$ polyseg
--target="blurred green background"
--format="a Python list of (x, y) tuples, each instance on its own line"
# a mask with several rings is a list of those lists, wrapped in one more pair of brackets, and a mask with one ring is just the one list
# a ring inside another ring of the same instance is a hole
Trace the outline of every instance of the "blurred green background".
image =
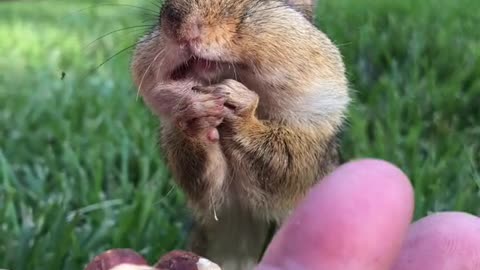
[[(136, 91), (129, 74), (130, 48), (98, 68), (110, 56), (132, 45), (156, 20), (159, 1), (155, 0), (122, 1), (0, 1), (0, 267), (13, 270), (36, 269), (81, 269), (92, 256), (104, 250), (116, 247), (135, 248), (153, 262), (162, 252), (183, 246), (185, 235), (184, 228), (187, 212), (181, 192), (175, 187), (156, 147), (157, 121), (136, 96)], [(367, 157), (381, 158), (393, 162), (406, 172), (416, 188), (416, 219), (435, 211), (460, 210), (480, 214), (480, 42), (480, 0), (377, 1), (371, 0), (320, 1), (317, 23), (339, 46), (345, 58), (355, 100), (352, 106), (344, 139), (343, 154), (348, 159)], [(106, 33), (126, 28), (103, 37)]]

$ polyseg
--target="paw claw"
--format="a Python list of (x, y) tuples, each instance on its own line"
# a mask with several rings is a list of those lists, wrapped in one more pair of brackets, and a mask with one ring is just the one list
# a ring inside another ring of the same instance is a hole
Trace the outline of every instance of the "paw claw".
[(203, 92), (202, 89), (203, 88), (205, 87), (198, 86), (194, 86), (190, 89), (197, 92)]

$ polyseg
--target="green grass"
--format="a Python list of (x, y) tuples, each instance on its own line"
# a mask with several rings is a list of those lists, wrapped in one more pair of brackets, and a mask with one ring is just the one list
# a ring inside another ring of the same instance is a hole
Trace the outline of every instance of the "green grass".
[[(153, 23), (155, 18), (138, 9), (119, 5), (98, 6), (98, 1), (9, 1), (0, 3), (0, 268), (15, 270), (44, 268), (53, 269), (80, 269), (95, 254), (112, 247), (130, 247), (139, 251), (152, 261), (166, 251), (184, 244), (186, 213), (183, 195), (174, 185), (156, 147), (157, 121), (138, 99), (129, 74), (130, 50), (99, 68), (94, 68), (114, 53), (132, 44), (144, 29), (137, 28), (111, 34), (87, 47), (90, 42), (108, 32), (125, 27)], [(318, 11), (318, 24), (340, 47), (344, 55), (355, 97), (344, 139), (343, 151), (346, 158), (375, 157), (394, 162), (411, 177), (416, 193), (416, 219), (434, 211), (459, 210), (480, 214), (480, 60), (480, 2), (475, 0), (406, 1), (338, 0), (321, 2)], [(154, 8), (149, 0), (114, 2)], [(78, 12), (82, 8), (90, 7), (96, 2), (96, 7)], [(66, 73), (65, 80), (60, 79), (62, 71)]]

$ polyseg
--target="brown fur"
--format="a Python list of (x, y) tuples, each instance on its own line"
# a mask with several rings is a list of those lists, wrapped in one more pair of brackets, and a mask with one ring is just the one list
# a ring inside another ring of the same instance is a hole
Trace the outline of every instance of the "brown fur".
[[(162, 121), (162, 146), (175, 179), (186, 194), (197, 221), (197, 227), (190, 244), (194, 251), (220, 264), (226, 270), (252, 268), (261, 253), (270, 222), (281, 224), (310, 188), (338, 165), (337, 138), (349, 100), (347, 82), (341, 55), (333, 43), (309, 21), (313, 8), (308, 0), (289, 0), (288, 4), (274, 0), (171, 0), (166, 2), (161, 18), (162, 24), (139, 42), (133, 61), (132, 69), (135, 81), (147, 105)], [(216, 66), (210, 73), (190, 66), (181, 73), (179, 67), (191, 60), (192, 55), (212, 62)], [(214, 139), (212, 135), (218, 132), (220, 138)]]
[(313, 21), (315, 12), (315, 1), (313, 0), (288, 0), (287, 2), (291, 7), (300, 12), (309, 20)]

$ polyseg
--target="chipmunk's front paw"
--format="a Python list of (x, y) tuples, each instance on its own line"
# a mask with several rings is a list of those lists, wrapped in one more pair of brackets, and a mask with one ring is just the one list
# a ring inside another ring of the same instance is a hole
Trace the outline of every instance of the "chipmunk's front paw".
[(218, 141), (218, 132), (216, 128), (223, 120), (225, 114), (224, 105), (226, 100), (224, 96), (219, 94), (214, 94), (196, 93), (184, 97), (175, 108), (174, 113), (174, 120), (178, 128), (184, 132), (187, 136), (192, 137), (206, 139), (210, 141)]
[(226, 97), (225, 106), (226, 110), (225, 115), (225, 121), (234, 121), (246, 118), (252, 117), (255, 113), (255, 111), (258, 105), (259, 98), (257, 93), (249, 89), (241, 83), (235, 80), (227, 79), (221, 83), (209, 86), (201, 87), (195, 87), (195, 89), (199, 90), (205, 93), (213, 93), (224, 96)]

